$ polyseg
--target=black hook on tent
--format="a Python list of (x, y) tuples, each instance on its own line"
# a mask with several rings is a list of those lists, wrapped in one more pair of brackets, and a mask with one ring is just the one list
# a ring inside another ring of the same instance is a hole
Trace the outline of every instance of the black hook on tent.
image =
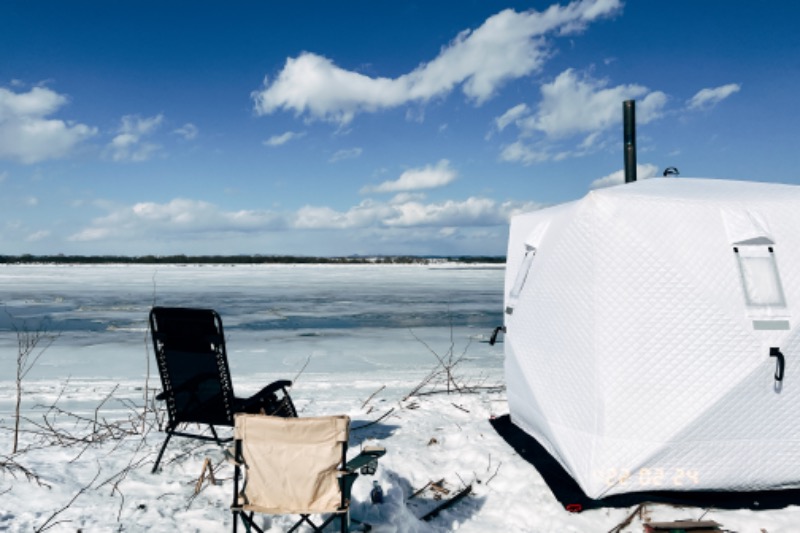
[(785, 358), (778, 347), (770, 347), (770, 357), (777, 357), (776, 366), (775, 380), (779, 382), (783, 380), (785, 367)]
[(506, 328), (502, 326), (500, 326), (495, 328), (490, 338), (489, 343), (490, 346), (494, 346), (497, 340), (498, 335), (501, 331), (504, 333), (506, 332)]
[(666, 177), (673, 175), (678, 175), (680, 174), (679, 170), (675, 167), (667, 167), (663, 172), (663, 176)]

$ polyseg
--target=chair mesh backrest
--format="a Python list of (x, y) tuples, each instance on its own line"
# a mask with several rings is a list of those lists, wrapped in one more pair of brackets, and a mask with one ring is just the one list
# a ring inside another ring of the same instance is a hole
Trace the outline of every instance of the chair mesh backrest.
[(245, 510), (271, 514), (313, 514), (343, 511), (339, 474), (339, 467), (344, 460), (349, 434), (349, 416), (337, 416), (300, 418), (285, 418), (260, 415), (237, 414), (235, 420), (235, 438), (241, 441), (241, 451), (246, 469), (246, 481), (241, 503)]
[(155, 307), (150, 314), (150, 323), (155, 353), (171, 423), (192, 422), (233, 426), (233, 389), (228, 365), (221, 319), (214, 310)]

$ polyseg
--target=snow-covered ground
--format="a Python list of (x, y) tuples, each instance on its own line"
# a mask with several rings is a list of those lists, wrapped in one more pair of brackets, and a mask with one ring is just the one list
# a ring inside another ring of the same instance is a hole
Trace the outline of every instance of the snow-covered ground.
[[(353, 518), (371, 523), (375, 531), (607, 532), (626, 519), (634, 509), (609, 509), (570, 514), (558, 504), (534, 468), (520, 458), (490, 426), (489, 417), (507, 413), (504, 391), (484, 388), (503, 384), (502, 345), (491, 347), (484, 340), (502, 320), (502, 270), (495, 267), (354, 265), (344, 266), (0, 266), (0, 329), (0, 464), (0, 531), (217, 531), (231, 528), (232, 469), (216, 445), (176, 438), (170, 443), (160, 473), (149, 473), (163, 437), (152, 411), (142, 420), (146, 394), (159, 388), (146, 326), (147, 313), (153, 304), (214, 307), (221, 313), (226, 327), (230, 364), (237, 395), (246, 396), (276, 378), (295, 379), (292, 395), (301, 415), (348, 414), (352, 419), (351, 454), (364, 443), (377, 442), (388, 449), (375, 478), (359, 478), (354, 488)], [(731, 531), (800, 531), (800, 508), (765, 511), (727, 511), (647, 505), (645, 516), (657, 521), (702, 517), (715, 520)], [(47, 331), (58, 336), (25, 378), (20, 453), (11, 456), (17, 341), (12, 325)], [(437, 365), (436, 354), (448, 357), (452, 345), (457, 380), (479, 387), (478, 392), (408, 396)], [(443, 479), (451, 494), (470, 484), (473, 493), (428, 523), (417, 519), (436, 504), (430, 491), (410, 497), (429, 482)], [(194, 492), (206, 458), (214, 465), (216, 484), (204, 483), (198, 495)], [(387, 494), (383, 505), (368, 503), (373, 479), (377, 479)], [(292, 520), (286, 517), (264, 517), (264, 524), (279, 532)], [(642, 531), (642, 520), (637, 517), (623, 531)]]

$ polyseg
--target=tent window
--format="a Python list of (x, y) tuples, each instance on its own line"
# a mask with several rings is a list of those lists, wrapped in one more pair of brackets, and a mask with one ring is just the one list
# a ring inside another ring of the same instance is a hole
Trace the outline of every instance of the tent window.
[(786, 307), (786, 301), (778, 270), (773, 247), (769, 246), (742, 246), (733, 248), (737, 257), (746, 304), (750, 307), (762, 308), (771, 307)]
[(530, 246), (526, 246), (526, 252), (521, 266), (518, 272), (513, 286), (510, 293), (510, 298), (514, 300), (518, 298), (525, 285), (531, 265), (533, 261), (536, 251), (536, 249)]

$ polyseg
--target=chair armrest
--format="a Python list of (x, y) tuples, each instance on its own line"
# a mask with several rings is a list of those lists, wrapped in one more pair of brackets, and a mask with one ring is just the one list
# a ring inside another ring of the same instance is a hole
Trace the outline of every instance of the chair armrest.
[(279, 390), (288, 388), (292, 386), (292, 380), (277, 380), (263, 388), (259, 395), (264, 394), (268, 394), (273, 393)]
[(251, 408), (260, 406), (267, 399), (271, 397), (275, 397), (275, 393), (280, 390), (286, 392), (286, 388), (292, 386), (292, 381), (288, 380), (278, 380), (271, 383), (252, 396), (246, 399), (236, 400), (240, 402), (239, 409), (249, 413)]
[(378, 459), (386, 454), (386, 449), (381, 446), (365, 446), (362, 450), (360, 454), (346, 463), (345, 468), (348, 472), (353, 472), (359, 469), (362, 469), (362, 474), (369, 475), (374, 474), (377, 464)]

